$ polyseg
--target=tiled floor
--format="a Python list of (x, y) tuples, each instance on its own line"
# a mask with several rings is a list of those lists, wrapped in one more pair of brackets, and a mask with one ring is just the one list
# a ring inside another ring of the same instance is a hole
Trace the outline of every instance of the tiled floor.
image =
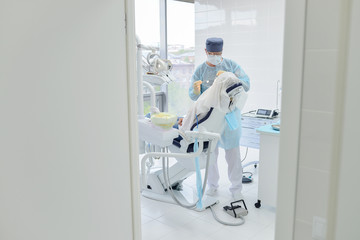
[[(258, 171), (252, 165), (243, 170), (253, 172), (253, 182), (248, 184), (243, 185), (243, 193), (249, 212), (248, 216), (244, 217), (246, 221), (244, 225), (234, 227), (232, 226), (226, 226), (219, 223), (214, 219), (209, 209), (203, 212), (198, 212), (180, 207), (176, 205), (155, 201), (141, 196), (142, 218), (142, 240), (234, 240), (274, 240), (275, 213), (275, 209), (264, 205), (259, 210), (253, 206), (257, 199), (257, 193)], [(218, 217), (226, 221), (240, 221), (237, 219), (233, 218), (222, 210), (223, 205), (228, 205), (231, 200), (231, 196), (228, 190), (230, 184), (227, 178), (227, 165), (224, 156), (224, 150), (219, 151), (220, 186), (216, 196), (221, 202), (214, 207)], [(249, 149), (248, 156), (244, 162), (258, 160), (258, 151), (254, 149)], [(185, 185), (195, 187), (195, 174), (184, 182)], [(245, 148), (241, 148), (242, 154), (245, 155)]]

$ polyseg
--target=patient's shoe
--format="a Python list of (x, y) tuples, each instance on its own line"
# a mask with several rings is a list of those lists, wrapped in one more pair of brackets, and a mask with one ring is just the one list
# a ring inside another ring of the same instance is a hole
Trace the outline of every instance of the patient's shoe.
[(206, 195), (210, 196), (214, 196), (216, 194), (217, 190), (217, 188), (211, 188), (211, 187), (206, 191)]

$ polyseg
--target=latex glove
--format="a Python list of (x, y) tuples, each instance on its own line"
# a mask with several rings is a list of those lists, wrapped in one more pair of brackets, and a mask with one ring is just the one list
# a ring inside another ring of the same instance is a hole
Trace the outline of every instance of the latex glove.
[(181, 126), (182, 126), (183, 118), (179, 118), (178, 125)]
[(199, 81), (194, 82), (193, 86), (193, 90), (194, 94), (199, 95), (200, 95), (202, 81), (201, 80), (197, 80)]

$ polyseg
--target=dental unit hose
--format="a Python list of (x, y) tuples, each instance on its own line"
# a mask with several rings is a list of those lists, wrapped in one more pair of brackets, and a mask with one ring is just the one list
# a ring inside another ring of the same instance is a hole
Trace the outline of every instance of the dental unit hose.
[(208, 206), (210, 207), (206, 207), (210, 209), (215, 220), (224, 225), (231, 226), (239, 226), (244, 224), (245, 223), (245, 219), (241, 216), (237, 217), (241, 219), (241, 222), (235, 223), (230, 222), (226, 222), (218, 218), (215, 212), (212, 207), (213, 206)]
[[(194, 209), (200, 200), (199, 198), (195, 203), (188, 205), (181, 203), (176, 197), (170, 185), (169, 172), (169, 158), (167, 157), (166, 163), (165, 165), (165, 160), (163, 157), (163, 170), (164, 180), (166, 187), (168, 190), (173, 200), (181, 206), (188, 209)], [(203, 197), (204, 193), (206, 186), (208, 174), (208, 172), (210, 157), (211, 141), (209, 141), (208, 151), (207, 156), (206, 167), (204, 180), (202, 190), (202, 195)], [(201, 145), (200, 150), (202, 150), (202, 146)], [(201, 144), (203, 144), (203, 142), (198, 143)]]
[[(169, 159), (167, 156), (166, 162), (165, 164), (165, 159), (164, 157), (162, 161), (163, 165), (163, 169), (164, 181), (167, 188), (172, 198), (176, 203), (185, 208), (194, 210), (200, 199), (198, 199), (195, 203), (188, 205), (181, 203), (176, 197), (169, 183), (170, 183), (169, 174)], [(231, 226), (239, 226), (244, 224), (245, 220), (242, 216), (238, 216), (241, 220), (241, 221), (237, 223), (223, 221), (223, 220), (219, 219), (211, 205), (208, 208), (210, 209), (215, 220), (224, 225)], [(202, 197), (204, 194), (204, 189), (205, 191), (208, 175), (208, 170), (210, 157), (211, 141), (209, 141), (208, 151), (207, 156), (206, 167), (203, 185), (202, 192)]]

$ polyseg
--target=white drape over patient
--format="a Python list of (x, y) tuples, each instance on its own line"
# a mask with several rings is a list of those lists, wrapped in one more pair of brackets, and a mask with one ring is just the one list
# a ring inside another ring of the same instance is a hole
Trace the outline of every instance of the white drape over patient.
[(181, 131), (191, 130), (192, 125), (197, 122), (196, 115), (199, 120), (207, 114), (211, 108), (214, 108), (221, 112), (226, 113), (230, 112), (234, 110), (236, 106), (243, 105), (241, 100), (245, 95), (244, 89), (240, 86), (240, 93), (236, 95), (232, 102), (235, 104), (230, 104), (231, 100), (229, 94), (225, 91), (230, 87), (241, 82), (239, 78), (234, 74), (230, 72), (224, 72), (217, 77), (211, 87), (210, 87), (203, 93), (199, 97), (192, 107), (189, 110), (183, 120), (182, 125), (180, 128)]

